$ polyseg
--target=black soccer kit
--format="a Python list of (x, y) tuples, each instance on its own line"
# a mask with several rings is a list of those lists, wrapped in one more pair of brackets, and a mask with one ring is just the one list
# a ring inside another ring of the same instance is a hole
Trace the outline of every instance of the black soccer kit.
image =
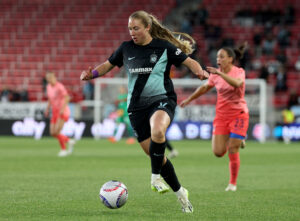
[(154, 39), (147, 45), (143, 46), (134, 44), (133, 40), (122, 43), (120, 47), (110, 56), (109, 61), (112, 65), (116, 65), (120, 67), (124, 65), (124, 67), (128, 76), (128, 90), (127, 105), (128, 113), (132, 126), (135, 131), (139, 142), (140, 142), (150, 137), (150, 128), (149, 119), (154, 112), (159, 109), (166, 111), (172, 120), (177, 102), (177, 98), (174, 89), (173, 84), (170, 78), (170, 69), (172, 64), (178, 66), (188, 57), (179, 49), (167, 41), (160, 39)]

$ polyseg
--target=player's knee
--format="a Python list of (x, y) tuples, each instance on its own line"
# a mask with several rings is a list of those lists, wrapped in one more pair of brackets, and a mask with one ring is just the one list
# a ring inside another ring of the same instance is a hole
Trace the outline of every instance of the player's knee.
[(155, 129), (151, 130), (151, 136), (152, 140), (157, 141), (155, 142), (161, 141), (165, 139), (165, 131), (162, 129)]
[(238, 150), (240, 146), (241, 145), (231, 145), (231, 147), (230, 145), (228, 149), (229, 153), (234, 153), (238, 152)]
[(54, 137), (56, 137), (58, 135), (57, 131), (53, 130), (55, 131), (50, 131), (50, 135)]
[(226, 152), (226, 149), (225, 151), (215, 150), (213, 152), (216, 157), (220, 157), (219, 158), (224, 156)]

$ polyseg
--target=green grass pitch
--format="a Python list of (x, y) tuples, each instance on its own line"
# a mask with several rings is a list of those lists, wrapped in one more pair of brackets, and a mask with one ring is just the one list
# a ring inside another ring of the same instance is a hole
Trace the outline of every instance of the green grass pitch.
[[(126, 220), (131, 221), (158, 220), (203, 220), (222, 221), (227, 220), (282, 221), (300, 220), (300, 146), (298, 142), (288, 145), (281, 143), (268, 143), (264, 144), (248, 141), (246, 149), (241, 150), (241, 164), (237, 192), (225, 192), (229, 174), (228, 169), (228, 157), (217, 158), (212, 155), (210, 142), (197, 140), (172, 142), (179, 151), (179, 156), (172, 160), (181, 184), (190, 191), (190, 200), (194, 207), (194, 214), (183, 214), (175, 196), (172, 192), (161, 195), (150, 190), (150, 161), (138, 145), (127, 145), (124, 140), (114, 145), (105, 140), (83, 139), (76, 144), (74, 154), (65, 158), (56, 157), (59, 149), (57, 140), (50, 138), (44, 138), (38, 141), (28, 138), (0, 137), (0, 220), (18, 220), (22, 221), (45, 220), (106, 220)], [(98, 194), (102, 184), (113, 179), (122, 181), (128, 188), (129, 196), (128, 200), (124, 207), (114, 210), (106, 208), (100, 201)]]

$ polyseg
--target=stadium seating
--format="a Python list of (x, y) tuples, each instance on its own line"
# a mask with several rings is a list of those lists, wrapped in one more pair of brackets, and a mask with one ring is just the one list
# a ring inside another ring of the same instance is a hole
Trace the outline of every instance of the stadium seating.
[[(81, 71), (102, 62), (119, 46), (122, 41), (130, 39), (127, 28), (127, 18), (133, 11), (143, 9), (156, 15), (159, 19), (163, 19), (166, 15), (176, 4), (176, 0), (75, 0), (29, 0), (25, 1), (19, 0), (1, 0), (0, 5), (0, 72), (0, 92), (4, 85), (15, 89), (17, 83), (28, 88), (31, 100), (45, 99), (42, 89), (42, 79), (46, 71), (52, 71), (56, 72), (60, 80), (64, 82), (72, 95), (72, 101), (78, 101), (82, 99), (82, 82), (78, 81)], [(209, 23), (223, 27), (223, 33), (230, 33), (236, 43), (247, 40), (251, 45), (255, 28), (263, 28), (259, 26), (251, 27), (244, 27), (232, 24), (236, 11), (242, 8), (245, 4), (245, 0), (202, 0), (209, 13)], [(287, 87), (297, 90), (300, 96), (300, 73), (295, 70), (294, 65), (300, 55), (300, 51), (296, 43), (299, 39), (300, 25), (300, 2), (296, 0), (250, 0), (246, 2), (250, 8), (256, 10), (263, 4), (273, 5), (279, 8), (284, 8), (289, 2), (295, 6), (295, 23), (290, 27), (292, 44), (285, 51), (288, 61)], [(195, 26), (193, 36), (196, 40), (200, 49), (201, 57), (204, 64), (208, 65), (209, 61), (206, 50), (201, 50), (207, 48), (203, 27)], [(286, 105), (286, 99), (278, 97), (273, 100), (276, 107), (282, 107)], [(258, 70), (252, 70), (247, 73), (247, 78), (256, 78), (260, 75)], [(196, 102), (214, 104), (216, 98), (206, 98)], [(276, 77), (271, 74), (268, 78), (268, 83), (276, 85)], [(117, 68), (106, 76), (111, 77), (118, 73)], [(181, 75), (176, 69), (174, 73), (175, 78)], [(269, 58), (261, 57), (261, 61), (266, 62)], [(282, 97), (287, 96), (287, 91)]]
[[(253, 38), (255, 31), (253, 30), (264, 30), (262, 25), (247, 26), (245, 27), (235, 23), (234, 20), (236, 12), (241, 9), (251, 9), (255, 11), (259, 9), (266, 8), (278, 9), (283, 11), (285, 7), (291, 4), (295, 10), (295, 22), (289, 26), (291, 43), (284, 51), (287, 58), (287, 83), (288, 91), (278, 93), (274, 99), (274, 105), (278, 108), (283, 108), (287, 106), (288, 96), (291, 90), (297, 90), (300, 97), (299, 89), (300, 81), (300, 72), (295, 70), (295, 64), (300, 55), (299, 42), (300, 44), (300, 1), (294, 0), (287, 1), (285, 0), (250, 0), (245, 2), (244, 0), (203, 0), (202, 2), (209, 14), (208, 20), (209, 24), (217, 25), (221, 27), (223, 31), (223, 36), (227, 34), (234, 39), (236, 44), (246, 41), (250, 44), (250, 53), (253, 53), (251, 46), (253, 45)], [(194, 27), (193, 36), (196, 40), (200, 49), (207, 49), (206, 41), (205, 40), (203, 27), (199, 25)], [(261, 63), (266, 63), (274, 59), (278, 52), (278, 46), (276, 46), (275, 53), (271, 56), (263, 56), (259, 58)], [(204, 64), (210, 64), (206, 50), (200, 50), (200, 56), (202, 59)], [(251, 70), (247, 72), (247, 78), (258, 78), (259, 74), (258, 70)], [(275, 86), (276, 82), (276, 75), (269, 75), (267, 82)], [(277, 34), (279, 25), (274, 27), (273, 34)]]
[[(46, 71), (53, 71), (57, 73), (59, 80), (63, 82), (71, 93), (73, 102), (83, 99), (82, 92), (82, 84), (79, 80), (80, 73), (85, 69), (103, 62), (118, 47), (122, 41), (130, 39), (127, 28), (127, 20), (129, 15), (136, 10), (144, 9), (156, 15), (161, 19), (175, 6), (175, 0), (130, 0), (126, 1), (120, 0), (46, 0), (42, 1), (30, 0), (26, 1), (16, 0), (2, 0), (0, 3), (0, 14), (1, 18), (0, 23), (0, 69), (1, 73), (0, 78), (0, 92), (3, 86), (7, 86), (15, 89), (17, 84), (28, 88), (29, 96), (30, 100), (38, 100), (45, 99), (42, 89), (42, 80)], [(111, 77), (119, 71), (116, 69), (107, 75)]]

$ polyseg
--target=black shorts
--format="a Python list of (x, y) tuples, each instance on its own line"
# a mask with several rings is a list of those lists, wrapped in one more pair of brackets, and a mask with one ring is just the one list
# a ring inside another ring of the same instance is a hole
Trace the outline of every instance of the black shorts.
[(162, 99), (164, 100), (157, 101), (150, 105), (148, 108), (141, 110), (129, 112), (128, 113), (131, 124), (137, 138), (138, 142), (141, 142), (152, 136), (151, 135), (150, 120), (150, 119), (153, 114), (158, 110), (162, 110), (166, 112), (169, 116), (171, 121), (173, 120), (176, 106), (177, 105), (175, 101), (171, 99)]

